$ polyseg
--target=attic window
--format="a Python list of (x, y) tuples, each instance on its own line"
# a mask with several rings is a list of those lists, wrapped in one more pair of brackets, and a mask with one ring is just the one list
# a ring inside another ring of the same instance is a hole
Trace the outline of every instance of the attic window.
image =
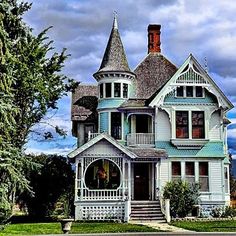
[(184, 87), (183, 86), (179, 86), (178, 88), (177, 86), (177, 97), (183, 97), (184, 95)]
[(200, 86), (196, 86), (196, 97), (203, 97), (203, 88)]
[(187, 86), (186, 89), (186, 97), (193, 97), (193, 87), (191, 86)]

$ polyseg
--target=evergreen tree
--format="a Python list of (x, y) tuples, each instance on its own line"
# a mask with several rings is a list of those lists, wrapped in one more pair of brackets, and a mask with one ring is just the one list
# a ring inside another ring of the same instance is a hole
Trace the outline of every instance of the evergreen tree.
[[(22, 15), (31, 8), (31, 4), (14, 0), (1, 0), (0, 5), (0, 222), (8, 218), (11, 213), (11, 209), (14, 202), (16, 192), (20, 190), (27, 189), (30, 191), (29, 183), (25, 177), (24, 170), (35, 165), (33, 162), (23, 155), (23, 147), (32, 128), (35, 124), (39, 122), (50, 109), (57, 109), (57, 100), (74, 88), (78, 84), (59, 73), (67, 57), (64, 49), (59, 53), (53, 53), (52, 43), (46, 35), (48, 28), (35, 37), (32, 33), (32, 29), (25, 24), (22, 19)], [(49, 51), (52, 56), (47, 56)], [(57, 132), (61, 131), (57, 126)]]

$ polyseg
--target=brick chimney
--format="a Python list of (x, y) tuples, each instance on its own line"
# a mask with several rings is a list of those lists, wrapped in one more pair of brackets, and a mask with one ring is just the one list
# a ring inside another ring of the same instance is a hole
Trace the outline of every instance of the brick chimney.
[(161, 51), (160, 44), (161, 46), (160, 36), (161, 30), (160, 32), (161, 26), (161, 25), (154, 24), (150, 24), (148, 27), (148, 53), (160, 53)]

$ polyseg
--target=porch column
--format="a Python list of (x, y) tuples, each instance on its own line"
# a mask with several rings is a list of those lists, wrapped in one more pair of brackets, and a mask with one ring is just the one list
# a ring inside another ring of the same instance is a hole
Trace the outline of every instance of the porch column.
[(124, 176), (126, 177), (128, 181), (127, 182), (127, 188), (128, 188), (127, 190), (128, 194), (126, 199), (125, 200), (125, 216), (124, 221), (127, 222), (129, 221), (131, 212), (131, 165), (130, 161), (127, 162), (128, 166), (128, 170), (127, 172), (128, 176)]
[(156, 173), (156, 180), (155, 195), (157, 201), (159, 198), (160, 185), (160, 181), (159, 174), (160, 174), (159, 170), (160, 162), (158, 161), (155, 166), (156, 168), (155, 167)]
[(155, 146), (156, 144), (156, 142), (158, 138), (157, 129), (158, 123), (157, 118), (158, 112), (158, 108), (159, 107), (155, 106), (155, 110), (154, 125), (154, 133), (155, 137), (154, 135), (155, 141), (154, 139), (155, 142)]

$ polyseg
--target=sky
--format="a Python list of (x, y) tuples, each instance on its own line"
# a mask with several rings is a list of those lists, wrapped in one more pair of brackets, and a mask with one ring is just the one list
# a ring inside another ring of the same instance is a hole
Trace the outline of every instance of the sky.
[[(100, 65), (112, 26), (113, 12), (117, 11), (119, 30), (130, 67), (133, 70), (147, 54), (147, 24), (161, 24), (161, 46), (162, 54), (178, 67), (183, 63), (190, 53), (194, 55), (203, 67), (207, 65), (208, 73), (234, 105), (236, 104), (236, 2), (232, 0), (217, 1), (211, 0), (128, 0), (30, 0), (33, 4), (31, 9), (24, 15), (23, 20), (32, 28), (35, 35), (50, 26), (54, 26), (48, 33), (49, 38), (54, 41), (55, 50), (60, 51), (65, 47), (70, 55), (62, 72), (69, 77), (86, 84), (95, 83), (92, 74), (96, 72)], [(26, 151), (30, 153), (55, 153), (64, 155), (76, 148), (76, 140), (71, 134), (71, 125), (70, 116), (71, 100), (70, 95), (57, 102), (59, 109), (53, 114), (48, 114), (44, 119), (53, 125), (57, 124), (69, 132), (66, 138), (56, 137), (51, 140), (45, 140), (30, 135)], [(228, 138), (229, 150), (236, 159), (236, 107), (227, 113), (232, 123), (228, 126)], [(41, 129), (41, 125), (34, 128)]]

